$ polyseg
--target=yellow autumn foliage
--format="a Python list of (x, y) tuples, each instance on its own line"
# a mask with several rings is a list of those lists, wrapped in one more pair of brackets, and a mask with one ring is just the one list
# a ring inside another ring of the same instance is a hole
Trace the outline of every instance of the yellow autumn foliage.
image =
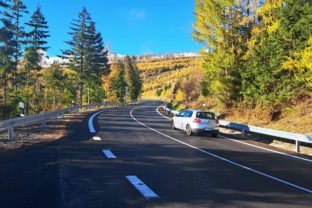
[(175, 99), (177, 102), (185, 101), (186, 100), (186, 96), (184, 92), (180, 89), (179, 89), (176, 94)]
[(267, 29), (268, 34), (273, 34), (274, 33), (279, 29), (280, 25), (279, 21), (275, 21), (271, 23), (272, 24), (268, 26)]
[(288, 70), (292, 70), (298, 73), (299, 73), (304, 76), (297, 76), (297, 78), (306, 83), (308, 87), (312, 87), (312, 39), (312, 35), (307, 42), (307, 47), (301, 51), (294, 54), (294, 58), (287, 57), (287, 59), (283, 64), (283, 68)]

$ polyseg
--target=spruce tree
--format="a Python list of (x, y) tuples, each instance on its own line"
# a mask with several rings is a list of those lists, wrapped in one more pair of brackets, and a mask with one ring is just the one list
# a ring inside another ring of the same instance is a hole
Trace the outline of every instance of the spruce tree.
[(75, 71), (77, 76), (77, 84), (78, 88), (77, 99), (77, 103), (82, 106), (83, 100), (83, 85), (88, 75), (86, 65), (87, 44), (88, 40), (87, 33), (87, 29), (88, 25), (91, 20), (90, 14), (88, 12), (84, 7), (79, 14), (77, 19), (72, 22), (70, 27), (71, 31), (68, 34), (72, 36), (72, 40), (66, 42), (70, 47), (70, 49), (63, 51), (63, 57), (69, 60), (68, 67)]
[(105, 49), (101, 33), (96, 31), (95, 22), (91, 21), (87, 29), (87, 53), (86, 57), (91, 75), (98, 77), (99, 77), (104, 74), (107, 67), (108, 61), (107, 57), (108, 51)]
[(2, 26), (0, 29), (0, 79), (2, 84), (3, 82), (3, 116), (4, 120), (7, 116), (7, 89), (10, 75), (12, 71), (12, 69), (14, 65), (13, 61), (14, 59), (14, 39), (13, 28), (14, 26), (11, 20), (10, 16), (8, 16), (8, 11), (10, 6), (7, 2), (1, 1), (0, 9), (1, 15), (2, 13), (4, 17), (0, 19), (1, 24), (2, 22)]
[(141, 92), (142, 85), (142, 81), (140, 77), (139, 72), (135, 64), (131, 59), (129, 56), (126, 56), (124, 61), (125, 69), (125, 78), (128, 85), (128, 89), (127, 96), (130, 100), (131, 101), (136, 101), (139, 96)]
[(87, 97), (88, 105), (92, 101), (101, 102), (100, 98), (103, 98), (104, 94), (101, 85), (102, 79), (101, 79), (105, 72), (108, 67), (107, 51), (104, 46), (101, 33), (96, 31), (95, 22), (91, 21), (87, 29), (87, 38), (88, 36), (87, 42), (86, 63), (86, 70), (88, 74), (86, 78), (87, 86), (87, 90), (88, 92)]
[(123, 102), (125, 101), (126, 91), (127, 85), (128, 87), (125, 77), (125, 71), (124, 64), (120, 61), (118, 61), (117, 66), (117, 76), (113, 79), (112, 84), (112, 90), (116, 93), (117, 101), (119, 102)]
[(66, 42), (70, 47), (70, 49), (63, 51), (63, 56), (69, 60), (68, 68), (69, 67), (75, 71), (77, 75), (77, 79), (78, 93), (77, 100), (79, 104), (83, 104), (83, 94), (85, 85), (90, 86), (90, 82), (97, 82), (99, 87), (101, 85), (100, 81), (101, 77), (104, 73), (107, 66), (107, 52), (104, 48), (102, 39), (101, 34), (96, 31), (95, 24), (92, 20), (86, 8), (83, 8), (79, 14), (77, 20), (74, 20), (71, 25), (69, 34), (73, 37), (71, 40)]
[(47, 22), (41, 11), (41, 7), (37, 6), (36, 10), (34, 12), (31, 17), (30, 21), (26, 23), (30, 30), (27, 34), (25, 53), (23, 63), (23, 70), (22, 74), (26, 85), (20, 94), (26, 101), (26, 113), (29, 113), (30, 99), (34, 98), (33, 106), (38, 106), (41, 100), (38, 96), (43, 93), (37, 90), (41, 89), (39, 81), (39, 75), (38, 71), (42, 69), (41, 62), (42, 57), (45, 53), (45, 51), (49, 48), (45, 45), (47, 44), (46, 38), (50, 37), (49, 35)]
[(7, 10), (3, 13), (3, 20), (7, 22), (7, 31), (13, 34), (12, 44), (14, 56), (13, 57), (13, 66), (11, 70), (11, 72), (13, 79), (14, 92), (17, 93), (17, 86), (19, 81), (18, 72), (18, 67), (20, 59), (23, 54), (22, 53), (22, 47), (25, 43), (25, 39), (26, 33), (23, 26), (22, 21), (23, 16), (28, 13), (27, 8), (24, 3), (20, 0), (12, 0), (12, 5), (9, 6)]
[(34, 70), (40, 70), (41, 68), (40, 64), (42, 55), (42, 53), (48, 49), (49, 48), (45, 45), (47, 44), (46, 38), (48, 38), (49, 34), (47, 22), (44, 16), (41, 11), (41, 7), (39, 5), (34, 12), (31, 17), (31, 20), (27, 23), (26, 24), (31, 30), (31, 31), (27, 33), (27, 42), (28, 47), (26, 47), (25, 52), (25, 57), (26, 63), (25, 67), (27, 71)]

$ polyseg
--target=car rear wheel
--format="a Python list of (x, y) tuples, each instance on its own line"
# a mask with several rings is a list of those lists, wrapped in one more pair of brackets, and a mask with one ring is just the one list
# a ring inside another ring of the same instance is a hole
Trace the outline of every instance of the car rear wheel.
[(171, 129), (174, 130), (176, 129), (174, 125), (174, 121), (172, 119), (171, 124)]
[(192, 134), (192, 130), (189, 124), (188, 126), (187, 124), (186, 129), (186, 134), (189, 136), (193, 135)]

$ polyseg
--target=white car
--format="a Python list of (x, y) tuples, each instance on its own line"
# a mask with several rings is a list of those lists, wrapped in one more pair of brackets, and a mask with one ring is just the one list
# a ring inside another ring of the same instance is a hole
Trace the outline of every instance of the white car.
[(211, 112), (209, 112), (198, 110), (194, 110), (188, 109), (190, 110), (184, 110), (182, 111), (178, 114), (173, 117), (171, 123), (171, 129), (180, 129), (185, 131), (188, 136), (192, 135), (193, 133), (197, 134), (208, 133), (212, 135), (213, 137), (217, 137), (219, 132), (219, 122), (215, 114)]

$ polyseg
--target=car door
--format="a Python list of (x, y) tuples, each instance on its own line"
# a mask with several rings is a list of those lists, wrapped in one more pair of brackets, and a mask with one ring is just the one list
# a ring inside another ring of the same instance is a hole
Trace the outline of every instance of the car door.
[(185, 130), (186, 130), (186, 127), (190, 122), (193, 112), (194, 111), (188, 110), (187, 110), (184, 115), (182, 122), (182, 129)]
[(183, 111), (178, 114), (177, 115), (174, 120), (175, 124), (175, 127), (179, 129), (182, 129), (182, 124), (185, 113), (185, 111)]

